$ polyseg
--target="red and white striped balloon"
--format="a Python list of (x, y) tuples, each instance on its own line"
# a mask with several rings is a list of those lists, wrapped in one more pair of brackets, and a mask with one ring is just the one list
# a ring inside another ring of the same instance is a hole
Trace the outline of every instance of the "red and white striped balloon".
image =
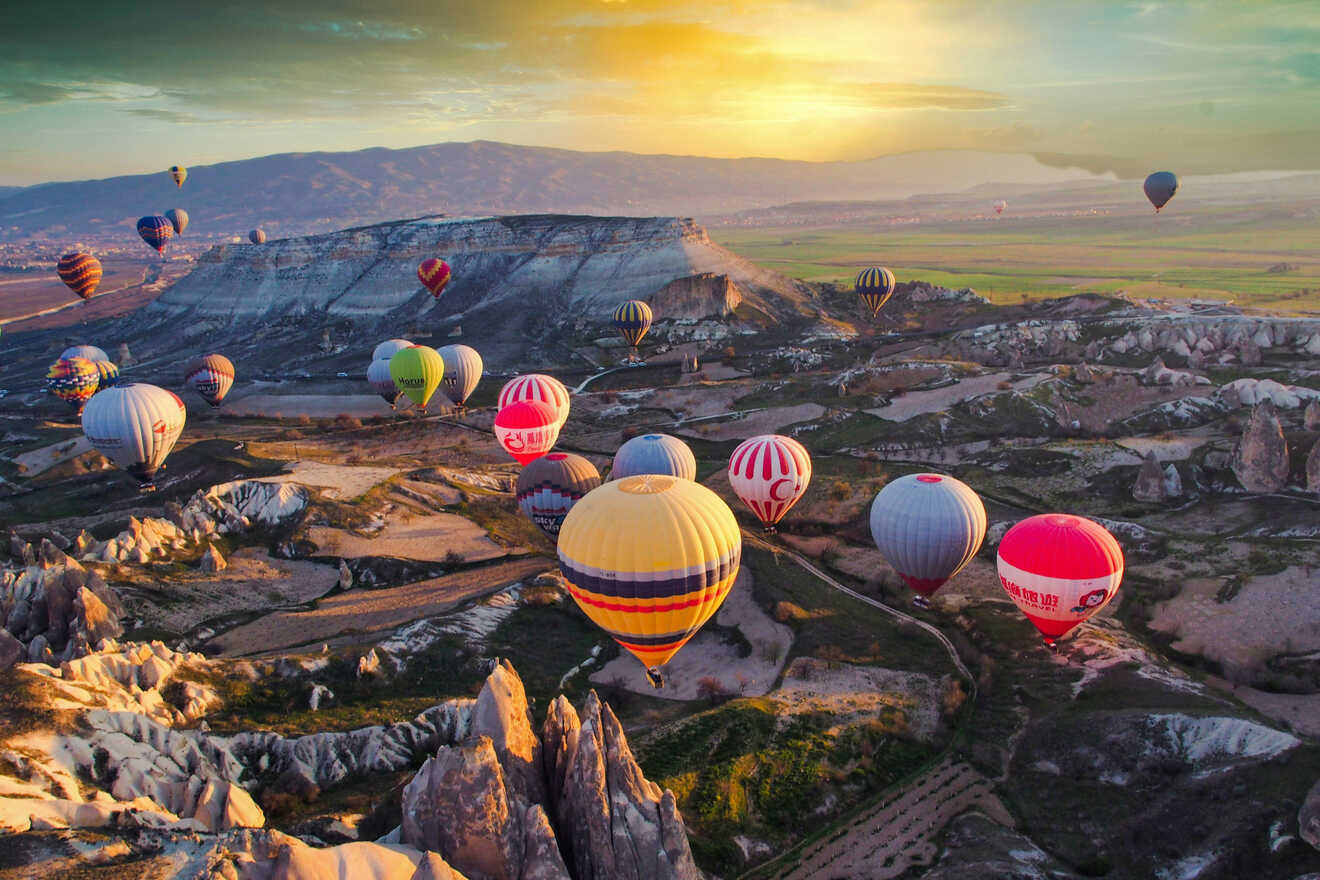
[(511, 404), (522, 401), (540, 401), (550, 406), (555, 413), (558, 427), (562, 429), (567, 420), (570, 407), (570, 397), (568, 389), (557, 379), (549, 375), (533, 373), (517, 376), (504, 385), (499, 395), (497, 409), (503, 409)]
[(729, 480), (734, 491), (752, 510), (765, 526), (772, 528), (806, 492), (812, 473), (810, 455), (801, 443), (790, 437), (772, 434), (752, 437), (738, 446), (731, 456), (729, 464)]
[(1051, 513), (1031, 517), (1016, 524), (1005, 535), (998, 548), (997, 569), (1003, 588), (1049, 644), (1104, 608), (1118, 591), (1124, 572), (1123, 552), (1113, 535), (1097, 522), (1074, 515)]

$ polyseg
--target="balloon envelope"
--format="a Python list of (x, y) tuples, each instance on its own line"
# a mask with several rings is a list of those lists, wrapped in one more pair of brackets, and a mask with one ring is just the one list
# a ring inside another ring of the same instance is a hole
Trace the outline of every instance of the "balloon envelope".
[(547, 403), (523, 400), (499, 409), (493, 424), (495, 437), (505, 450), (521, 464), (525, 465), (550, 451), (558, 438), (559, 428), (554, 411)]
[(174, 165), (168, 171), (175, 183), (177, 187), (181, 187), (187, 176), (187, 170), (184, 166)]
[(411, 399), (423, 411), (441, 382), (444, 370), (444, 362), (438, 353), (430, 347), (415, 345), (396, 352), (389, 361), (391, 375), (397, 388)]
[(64, 255), (57, 264), (57, 273), (62, 281), (77, 295), (85, 300), (91, 299), (103, 276), (103, 270), (100, 261), (90, 253), (82, 252), (72, 252)]
[(890, 270), (880, 267), (873, 267), (864, 270), (858, 275), (855, 284), (855, 291), (858, 296), (875, 317), (892, 295), (896, 285), (894, 275)]
[(189, 216), (185, 210), (178, 208), (173, 208), (166, 211), (163, 216), (171, 222), (175, 235), (181, 235), (187, 227), (189, 223)]
[(595, 488), (574, 505), (561, 526), (558, 544), (559, 565), (574, 599), (586, 615), (650, 669), (668, 662), (719, 608), (737, 577), (741, 553), (741, 534), (731, 510), (715, 493), (698, 483), (666, 476), (648, 475), (618, 480)]
[(394, 338), (383, 342), (377, 345), (373, 351), (372, 360), (384, 360), (388, 361), (394, 354), (403, 349), (411, 347), (414, 344), (407, 340), (398, 338)]
[(1157, 213), (1177, 192), (1179, 185), (1178, 177), (1173, 173), (1166, 171), (1154, 172), (1147, 177), (1143, 185), (1144, 192), (1155, 208)]
[(802, 444), (794, 439), (780, 435), (761, 435), (748, 439), (738, 446), (730, 457), (728, 472), (732, 489), (766, 526), (774, 526), (805, 493), (811, 479), (812, 469), (810, 455)]
[(97, 392), (99, 392), (116, 385), (120, 379), (120, 372), (118, 366), (107, 360), (95, 360), (93, 362), (98, 372), (98, 383)]
[(996, 213), (1001, 215), (1007, 206), (1007, 202), (1004, 200), (999, 200), (994, 203), (993, 207)]
[(625, 477), (646, 474), (666, 475), (688, 480), (695, 480), (697, 471), (695, 457), (691, 449), (681, 440), (668, 434), (645, 434), (633, 438), (624, 443), (615, 453), (611, 470), (611, 479), (616, 480)]
[(233, 384), (235, 372), (232, 362), (225, 356), (218, 354), (209, 354), (191, 361), (185, 368), (185, 383), (194, 389), (211, 407), (219, 407)]
[(185, 408), (183, 402), (171, 392), (153, 385), (141, 383), (126, 383), (107, 390), (91, 400), (83, 413), (82, 421), (83, 431), (93, 447), (144, 484), (149, 484), (171, 450), (183, 429), (185, 421)]
[(77, 412), (81, 413), (85, 404), (95, 393), (99, 386), (100, 374), (94, 362), (83, 357), (72, 357), (58, 359), (49, 369), (46, 379), (48, 386), (57, 397), (74, 407)]
[(649, 304), (639, 300), (630, 300), (617, 307), (612, 315), (615, 328), (630, 345), (635, 347), (646, 334), (653, 322), (653, 314)]
[(264, 243), (267, 239), (266, 233), (261, 228), (255, 228), (249, 231), (248, 238), (251, 243), (259, 245)]
[(563, 520), (575, 504), (587, 493), (601, 484), (601, 477), (595, 466), (584, 457), (569, 453), (551, 452), (529, 463), (521, 472), (517, 481), (515, 494), (519, 508), (552, 540), (557, 539)]
[(516, 377), (504, 385), (499, 395), (497, 405), (500, 410), (513, 403), (524, 400), (536, 400), (550, 405), (556, 414), (556, 420), (561, 429), (567, 420), (570, 408), (570, 393), (563, 383), (551, 376), (543, 374), (526, 374)]
[(67, 348), (61, 353), (60, 358), (65, 359), (78, 357), (93, 361), (108, 361), (109, 357), (104, 350), (96, 346), (82, 344), (84, 345), (77, 345)]
[(151, 215), (140, 218), (136, 227), (140, 236), (148, 245), (157, 249), (163, 255), (166, 244), (173, 234), (173, 226), (165, 217), (158, 215)]
[(966, 565), (978, 551), (986, 534), (987, 518), (983, 503), (971, 488), (951, 476), (925, 473), (904, 476), (890, 482), (876, 495), (869, 514), (871, 531), (878, 550), (918, 596), (928, 597)]
[(442, 391), (456, 406), (463, 406), (480, 381), (483, 369), (482, 359), (476, 350), (466, 345), (457, 344), (444, 346), (437, 350), (444, 363), (444, 374), (442, 380)]
[(390, 361), (386, 359), (378, 359), (371, 362), (367, 371), (367, 381), (375, 392), (394, 408), (400, 392), (391, 374)]
[(1033, 516), (1016, 524), (1005, 535), (998, 548), (997, 565), (1000, 584), (1049, 644), (1104, 608), (1118, 591), (1124, 573), (1124, 558), (1120, 547), (1112, 535), (1100, 524), (1083, 517), (1058, 513)]
[(438, 299), (451, 279), (451, 268), (445, 261), (438, 258), (431, 258), (424, 261), (419, 265), (417, 274), (420, 281), (434, 297)]

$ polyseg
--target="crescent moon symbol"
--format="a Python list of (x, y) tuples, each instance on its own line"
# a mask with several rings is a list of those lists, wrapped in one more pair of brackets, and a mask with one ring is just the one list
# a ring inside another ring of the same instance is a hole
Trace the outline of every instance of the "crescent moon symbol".
[(771, 485), (769, 491), (770, 499), (774, 501), (783, 501), (788, 500), (791, 495), (781, 497), (777, 494), (779, 486), (784, 483), (793, 483), (794, 481), (788, 478), (780, 478)]

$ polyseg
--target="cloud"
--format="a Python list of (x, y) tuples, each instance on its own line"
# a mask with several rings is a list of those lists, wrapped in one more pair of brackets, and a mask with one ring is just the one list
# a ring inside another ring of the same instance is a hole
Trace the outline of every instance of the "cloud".
[(151, 108), (123, 108), (121, 112), (172, 123), (185, 124), (193, 124), (206, 121), (195, 115), (190, 113), (165, 109)]

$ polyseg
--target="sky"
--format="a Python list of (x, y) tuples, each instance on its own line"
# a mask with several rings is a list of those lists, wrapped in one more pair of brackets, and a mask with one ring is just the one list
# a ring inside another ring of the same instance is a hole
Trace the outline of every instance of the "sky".
[(957, 0), (672, 0), (224, 0), (202, 4), (48, 1), (8, 7), (0, 18), (0, 185), (95, 178), (287, 152), (409, 146), (480, 139), (582, 150), (843, 161), (939, 147), (1029, 152), (1096, 171), (1168, 168), (1188, 173), (1320, 168), (1320, 2), (1271, 0), (1148, 2)]

